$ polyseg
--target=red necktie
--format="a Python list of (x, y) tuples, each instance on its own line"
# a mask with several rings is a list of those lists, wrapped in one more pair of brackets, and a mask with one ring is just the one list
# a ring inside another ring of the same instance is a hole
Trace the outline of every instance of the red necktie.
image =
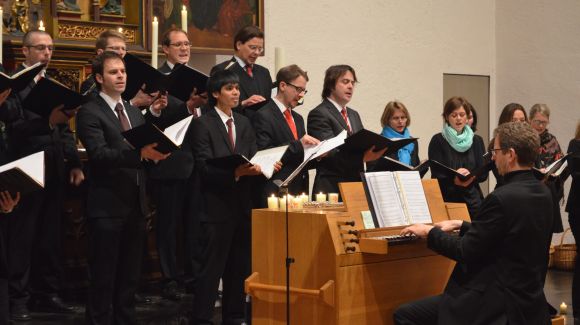
[(233, 119), (231, 118), (226, 121), (226, 122), (228, 129), (228, 133), (230, 144), (230, 146), (233, 152), (235, 149), (235, 143), (233, 131), (233, 125), (232, 127)]
[(290, 129), (291, 130), (295, 140), (299, 139), (298, 138), (296, 126), (292, 117), (290, 109), (286, 109), (284, 113), (284, 115)]
[(127, 131), (127, 130), (131, 129), (130, 124), (127, 117), (124, 112), (124, 108), (121, 103), (117, 103), (115, 107), (115, 112), (116, 110), (121, 126), (123, 131)]
[(349, 133), (352, 133), (352, 130), (350, 124), (348, 120), (347, 112), (346, 108), (343, 108), (341, 112), (342, 116), (345, 121)]
[(250, 77), (253, 77), (252, 66), (250, 65), (246, 65), (246, 69), (247, 73)]

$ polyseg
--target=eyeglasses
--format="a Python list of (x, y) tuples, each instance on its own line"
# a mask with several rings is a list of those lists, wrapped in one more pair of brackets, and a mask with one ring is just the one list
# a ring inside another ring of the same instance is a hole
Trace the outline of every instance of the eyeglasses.
[(538, 126), (547, 126), (549, 123), (549, 121), (533, 120), (532, 119), (532, 123)]
[(107, 46), (106, 49), (114, 51), (125, 51), (126, 53), (126, 47), (122, 46)]
[(191, 43), (189, 42), (179, 42), (175, 43), (171, 43), (168, 45), (175, 47), (175, 48), (188, 47), (188, 48), (191, 47)]
[(303, 94), (301, 93), (307, 94), (308, 92), (309, 91), (304, 88), (300, 87), (299, 87), (290, 83), (286, 82), (287, 85), (288, 83), (288, 85), (293, 87), (298, 93), (299, 94)]
[(491, 156), (495, 156), (496, 155), (496, 151), (505, 150), (509, 150), (509, 148), (492, 148), (487, 151), (487, 153), (493, 155)]
[(248, 45), (249, 49), (253, 52), (262, 53), (264, 52), (264, 48), (259, 46), (253, 45)]
[(51, 53), (54, 49), (54, 46), (52, 45), (39, 44), (37, 45), (28, 45), (25, 47), (29, 48), (33, 48), (38, 51), (45, 51), (47, 48)]

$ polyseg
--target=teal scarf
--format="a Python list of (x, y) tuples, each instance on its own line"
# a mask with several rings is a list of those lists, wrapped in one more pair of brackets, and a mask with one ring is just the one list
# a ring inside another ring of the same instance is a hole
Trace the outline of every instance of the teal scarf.
[[(411, 165), (411, 155), (415, 147), (414, 143), (411, 143), (398, 150), (398, 161), (399, 161), (408, 165)], [(402, 134), (396, 131), (389, 126), (385, 126), (382, 131), (381, 135), (387, 138), (410, 138), (410, 134), (409, 130), (406, 126)]]
[(465, 152), (471, 148), (473, 141), (473, 136), (474, 134), (471, 128), (466, 124), (462, 133), (458, 134), (456, 130), (452, 128), (449, 124), (445, 123), (444, 128), (443, 126), (442, 134), (445, 139), (453, 149), (459, 152)]

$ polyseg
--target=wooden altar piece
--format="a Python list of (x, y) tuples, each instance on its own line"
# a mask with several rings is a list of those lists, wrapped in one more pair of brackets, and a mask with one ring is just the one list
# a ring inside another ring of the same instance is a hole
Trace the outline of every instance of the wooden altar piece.
[[(342, 211), (318, 209), (289, 210), (289, 228), (290, 256), (296, 260), (291, 269), (290, 294), (292, 324), (392, 324), (392, 312), (400, 304), (442, 292), (454, 265), (452, 261), (438, 255), (427, 248), (424, 239), (407, 244), (389, 247), (385, 240), (373, 239), (372, 231), (365, 233), (360, 212), (369, 209), (362, 183), (341, 183), (340, 188), (346, 206)], [(252, 212), (252, 274), (246, 281), (246, 292), (252, 296), (252, 321), (254, 325), (286, 323), (285, 286), (285, 212), (273, 209), (259, 209)], [(447, 207), (443, 200), (436, 180), (422, 180), (431, 214), (435, 222), (449, 219), (449, 208), (453, 209), (453, 215), (469, 219), (465, 205), (454, 205)], [(375, 232), (382, 235), (398, 234), (401, 226)], [(363, 252), (365, 245), (359, 245), (359, 236), (361, 243), (365, 241), (377, 250), (373, 253)]]

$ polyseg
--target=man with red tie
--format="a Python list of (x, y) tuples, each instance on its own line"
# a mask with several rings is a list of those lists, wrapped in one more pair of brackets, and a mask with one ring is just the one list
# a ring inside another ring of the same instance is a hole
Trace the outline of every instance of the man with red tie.
[(271, 98), (272, 80), (268, 69), (255, 63), (260, 55), (261, 56), (264, 50), (264, 34), (257, 26), (247, 26), (238, 31), (234, 38), (234, 56), (229, 60), (221, 63), (213, 67), (210, 74), (211, 75), (217, 71), (227, 69), (232, 71), (238, 76), (239, 80), (240, 96), (238, 106), (234, 109), (240, 113), (251, 119), (255, 112)]
[[(357, 80), (355, 70), (349, 65), (333, 65), (326, 70), (322, 95), (323, 102), (308, 114), (308, 133), (321, 141), (334, 137), (346, 130), (349, 136), (363, 129), (363, 125), (358, 112), (347, 106), (352, 98)], [(363, 162), (373, 161), (381, 157), (387, 148), (377, 152), (373, 151), (374, 147), (360, 154), (342, 151), (338, 149), (331, 151), (328, 156), (321, 160), (317, 166), (317, 171), (312, 192), (339, 193), (338, 183), (360, 181), (360, 174), (364, 169)]]
[[(319, 144), (318, 140), (306, 134), (306, 130), (303, 117), (293, 110), (307, 92), (306, 87), (308, 80), (308, 76), (306, 72), (296, 65), (290, 65), (279, 70), (275, 80), (278, 88), (277, 95), (254, 115), (253, 122), (258, 150), (262, 150), (285, 145), (289, 146), (281, 160), (283, 168), (264, 183), (260, 202), (256, 202), (255, 206), (266, 207), (266, 197), (278, 193), (278, 186), (274, 184), (275, 180), (284, 180), (303, 162), (304, 146)], [(289, 186), (289, 193), (293, 194), (308, 193), (308, 171), (304, 170), (301, 174), (297, 176)]]

